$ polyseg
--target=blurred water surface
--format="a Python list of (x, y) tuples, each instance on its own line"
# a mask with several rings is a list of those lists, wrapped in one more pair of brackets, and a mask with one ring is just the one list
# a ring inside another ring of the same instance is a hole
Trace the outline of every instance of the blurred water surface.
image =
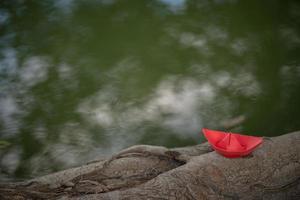
[(202, 127), (240, 132), (255, 135), (273, 136), (300, 129), (299, 110), (300, 92), (300, 2), (296, 0), (248, 0), (244, 1), (230, 0), (199, 1), (195, 0), (95, 0), (51, 0), (36, 1), (18, 0), (3, 0), (0, 5), (0, 180), (6, 181), (33, 177), (84, 163), (90, 160), (107, 156), (133, 144), (145, 144), (162, 145), (170, 147), (196, 144), (205, 141), (199, 133)]

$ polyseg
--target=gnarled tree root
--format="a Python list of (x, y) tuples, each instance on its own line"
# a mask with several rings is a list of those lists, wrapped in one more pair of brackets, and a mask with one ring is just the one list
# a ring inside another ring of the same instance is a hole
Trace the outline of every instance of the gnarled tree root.
[(261, 146), (256, 149), (251, 156), (233, 159), (225, 158), (213, 151), (207, 143), (189, 147), (170, 149), (163, 147), (144, 145), (137, 145), (124, 150), (109, 159), (92, 163), (76, 168), (70, 169), (20, 183), (0, 184), (0, 199), (117, 199), (128, 199), (132, 200), (139, 199), (281, 199), (300, 199), (300, 131), (281, 136), (272, 138), (266, 138)]

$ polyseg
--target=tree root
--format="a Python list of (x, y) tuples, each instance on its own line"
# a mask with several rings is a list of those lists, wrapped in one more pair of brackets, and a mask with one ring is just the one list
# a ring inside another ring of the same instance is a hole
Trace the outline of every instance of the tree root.
[(243, 158), (231, 159), (225, 158), (213, 151), (207, 143), (189, 147), (170, 149), (163, 147), (144, 145), (137, 145), (126, 149), (106, 160), (88, 164), (84, 166), (67, 170), (24, 182), (10, 184), (6, 183), (0, 184), (0, 199), (108, 199), (179, 199), (295, 199), (300, 197), (300, 132), (295, 132), (282, 136), (265, 139), (263, 144), (249, 156)]

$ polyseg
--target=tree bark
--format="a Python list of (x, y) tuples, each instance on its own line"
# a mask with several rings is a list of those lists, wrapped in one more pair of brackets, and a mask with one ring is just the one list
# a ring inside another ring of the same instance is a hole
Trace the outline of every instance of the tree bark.
[(96, 161), (83, 166), (59, 172), (19, 183), (1, 183), (0, 188), (0, 199), (76, 199), (80, 200), (91, 199), (107, 200), (112, 199), (120, 200), (167, 199), (264, 199), (300, 199), (300, 131), (272, 138), (264, 138), (264, 142), (249, 156), (241, 158), (231, 159), (225, 158), (213, 151), (207, 143), (189, 147), (168, 149), (164, 147), (144, 145), (137, 145), (124, 150), (106, 160)]

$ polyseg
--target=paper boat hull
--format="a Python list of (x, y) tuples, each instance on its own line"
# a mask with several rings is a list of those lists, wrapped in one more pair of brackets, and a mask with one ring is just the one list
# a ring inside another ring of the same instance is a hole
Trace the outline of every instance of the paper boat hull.
[[(202, 129), (204, 135), (215, 151), (224, 156), (230, 158), (234, 158), (246, 156), (250, 154), (257, 146), (261, 144), (263, 140), (262, 137), (257, 137), (253, 136), (243, 135), (235, 133), (228, 133), (220, 131), (206, 129)], [(231, 134), (230, 136), (228, 135)]]

